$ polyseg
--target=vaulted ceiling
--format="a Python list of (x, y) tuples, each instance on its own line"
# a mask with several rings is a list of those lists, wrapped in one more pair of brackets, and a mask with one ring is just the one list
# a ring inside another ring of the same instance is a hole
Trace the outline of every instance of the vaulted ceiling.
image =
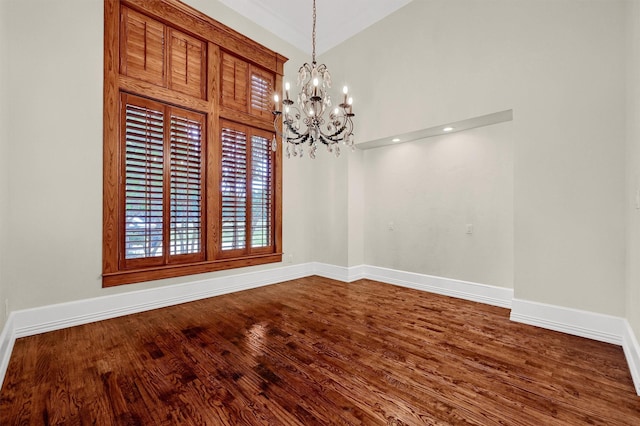
[[(413, 0), (317, 0), (317, 10), (316, 51), (318, 55), (332, 48), (412, 1)], [(312, 43), (312, 0), (219, 0), (224, 4), (307, 53), (311, 55)]]

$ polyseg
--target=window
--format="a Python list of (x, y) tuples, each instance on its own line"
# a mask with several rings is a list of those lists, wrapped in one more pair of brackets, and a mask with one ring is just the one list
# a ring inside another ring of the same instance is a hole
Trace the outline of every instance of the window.
[(286, 59), (175, 0), (152, 2), (141, 0), (105, 0), (104, 166), (103, 269), (103, 287), (281, 261), (281, 151), (271, 151), (273, 133), (270, 98), (280, 88), (283, 66)]
[(121, 121), (124, 127), (123, 135), (123, 186), (124, 202), (121, 206), (121, 215), (124, 219), (122, 268), (167, 264), (186, 260), (197, 261), (204, 259), (202, 239), (203, 221), (203, 175), (202, 135), (204, 126), (204, 115), (129, 95), (123, 93), (121, 102), (124, 116)]

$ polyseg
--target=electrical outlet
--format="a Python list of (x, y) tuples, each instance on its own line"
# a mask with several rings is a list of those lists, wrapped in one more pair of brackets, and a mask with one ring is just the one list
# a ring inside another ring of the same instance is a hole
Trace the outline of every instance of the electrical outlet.
[(287, 263), (291, 264), (292, 262), (293, 264), (293, 258), (294, 258), (293, 254), (289, 254), (286, 259), (287, 259)]
[(466, 224), (466, 234), (473, 234), (473, 224)]
[(5, 299), (5, 319), (7, 319), (9, 315), (9, 300), (7, 299)]

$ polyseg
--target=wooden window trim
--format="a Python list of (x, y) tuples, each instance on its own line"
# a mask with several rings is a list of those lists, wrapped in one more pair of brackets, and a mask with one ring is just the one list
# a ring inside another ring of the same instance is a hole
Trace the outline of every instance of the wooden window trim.
[[(219, 163), (218, 150), (221, 119), (226, 119), (267, 131), (273, 132), (271, 120), (221, 107), (219, 100), (220, 85), (219, 76), (220, 49), (228, 51), (248, 61), (251, 65), (275, 73), (275, 92), (281, 91), (285, 57), (266, 48), (177, 0), (104, 0), (104, 75), (103, 112), (103, 263), (102, 286), (106, 287), (278, 262), (282, 261), (282, 158), (281, 143), (275, 155), (273, 168), (274, 182), (274, 196), (273, 249), (250, 251), (232, 259), (220, 258), (218, 245), (219, 221), (210, 212), (220, 212), (219, 193), (212, 188), (219, 188)], [(121, 163), (120, 122), (120, 93), (129, 93), (154, 99), (183, 108), (206, 113), (205, 128), (207, 146), (205, 157), (205, 191), (203, 198), (205, 213), (205, 260), (124, 270), (120, 266), (121, 229), (120, 196)], [(193, 96), (120, 74), (120, 10), (123, 6), (144, 14), (191, 37), (201, 40), (208, 49), (203, 62), (207, 65), (205, 96)]]

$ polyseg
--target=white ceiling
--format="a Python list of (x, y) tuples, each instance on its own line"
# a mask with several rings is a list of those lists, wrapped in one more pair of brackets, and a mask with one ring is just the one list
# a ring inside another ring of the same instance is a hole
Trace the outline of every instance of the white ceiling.
[[(316, 0), (317, 17), (316, 40), (316, 50), (317, 56), (332, 48), (412, 1), (413, 0)], [(222, 3), (302, 50), (310, 55), (312, 48), (312, 0), (220, 0)]]

